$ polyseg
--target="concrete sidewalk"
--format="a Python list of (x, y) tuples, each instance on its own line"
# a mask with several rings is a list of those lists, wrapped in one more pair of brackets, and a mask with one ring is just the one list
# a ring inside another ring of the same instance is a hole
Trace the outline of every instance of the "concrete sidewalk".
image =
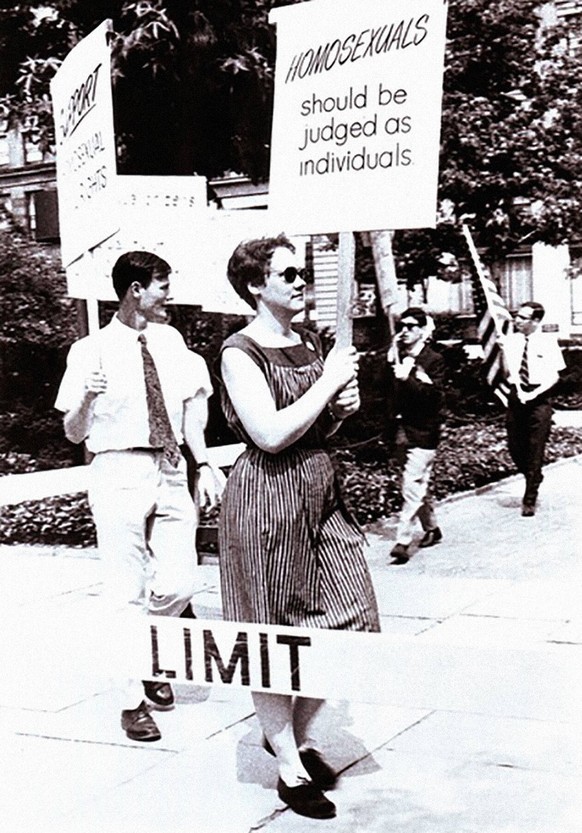
[[(175, 710), (155, 715), (164, 737), (158, 744), (139, 744), (127, 740), (119, 727), (119, 710), (114, 690), (94, 672), (93, 659), (98, 646), (99, 564), (95, 551), (34, 547), (0, 547), (5, 591), (2, 630), (4, 680), (0, 690), (2, 757), (0, 816), (10, 833), (182, 833), (242, 833), (262, 829), (270, 833), (323, 829), (335, 833), (572, 833), (582, 832), (582, 719), (582, 609), (580, 604), (582, 507), (582, 457), (546, 467), (539, 511), (533, 519), (520, 517), (521, 478), (510, 478), (491, 488), (443, 502), (437, 514), (446, 539), (436, 547), (419, 551), (406, 566), (391, 566), (389, 552), (393, 542), (393, 519), (369, 529), (369, 559), (380, 604), (383, 630), (395, 642), (394, 662), (383, 670), (374, 667), (374, 637), (370, 637), (370, 674), (382, 673), (399, 694), (386, 703), (330, 701), (320, 717), (320, 736), (328, 759), (344, 773), (332, 797), (339, 811), (335, 820), (315, 821), (295, 816), (277, 799), (275, 762), (260, 748), (260, 733), (248, 692), (180, 686)], [(199, 617), (221, 618), (217, 564), (199, 566), (200, 586), (195, 602)], [(463, 666), (452, 672), (452, 657)]]

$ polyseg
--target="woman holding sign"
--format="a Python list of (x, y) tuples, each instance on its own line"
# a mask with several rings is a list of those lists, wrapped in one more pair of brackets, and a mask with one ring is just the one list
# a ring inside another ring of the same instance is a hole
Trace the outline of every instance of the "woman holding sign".
[[(256, 317), (245, 328), (225, 341), (221, 351), (222, 403), (228, 423), (248, 447), (229, 473), (219, 525), (221, 581), (225, 619), (305, 627), (379, 631), (379, 620), (375, 597), (363, 551), (363, 535), (342, 504), (325, 441), (344, 419), (359, 409), (356, 350), (333, 350), (324, 361), (317, 335), (292, 328), (292, 319), (304, 309), (304, 271), (297, 267), (294, 246), (285, 235), (240, 243), (229, 260), (228, 278), (239, 295), (256, 310)], [(322, 757), (309, 736), (309, 726), (324, 701), (255, 691), (252, 698), (265, 736), (264, 749), (276, 756), (279, 768), (278, 795), (298, 814), (316, 818), (332, 818), (336, 807), (323, 793), (334, 785), (338, 777)]]

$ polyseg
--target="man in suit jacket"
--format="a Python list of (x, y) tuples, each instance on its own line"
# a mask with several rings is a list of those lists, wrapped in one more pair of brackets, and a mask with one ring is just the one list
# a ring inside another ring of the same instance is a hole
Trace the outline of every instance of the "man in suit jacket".
[(429, 492), (429, 483), (438, 444), (443, 416), (444, 396), (442, 388), (444, 377), (444, 362), (441, 356), (427, 344), (430, 334), (430, 323), (425, 312), (416, 306), (404, 311), (400, 318), (399, 331), (390, 355), (396, 380), (396, 409), (400, 416), (402, 432), (406, 441), (406, 460), (402, 477), (402, 492), (403, 502), (396, 534), (396, 543), (391, 552), (396, 563), (405, 563), (409, 560), (416, 522), (420, 521), (424, 534), (418, 546), (423, 547), (431, 546), (442, 540), (442, 533), (438, 526)]

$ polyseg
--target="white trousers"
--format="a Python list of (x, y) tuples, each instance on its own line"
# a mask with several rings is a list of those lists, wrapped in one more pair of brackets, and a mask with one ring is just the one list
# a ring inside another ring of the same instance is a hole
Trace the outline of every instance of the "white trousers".
[(429, 483), (436, 454), (436, 449), (428, 449), (413, 447), (408, 447), (406, 461), (402, 476), (402, 489), (403, 505), (400, 513), (396, 536), (396, 541), (404, 545), (411, 543), (415, 529), (417, 519), (425, 531), (436, 527), (437, 523), (432, 502), (428, 493)]
[(131, 653), (130, 635), (139, 618), (148, 613), (156, 615), (179, 616), (194, 594), (197, 562), (195, 544), (197, 509), (188, 490), (185, 460), (174, 469), (159, 451), (124, 450), (101, 452), (94, 457), (90, 471), (89, 499), (96, 527), (103, 582), (103, 612), (106, 619), (104, 630), (109, 633), (109, 646), (115, 676), (126, 695), (127, 707), (137, 706), (143, 696), (142, 688), (129, 683), (123, 669), (124, 659), (127, 667)]

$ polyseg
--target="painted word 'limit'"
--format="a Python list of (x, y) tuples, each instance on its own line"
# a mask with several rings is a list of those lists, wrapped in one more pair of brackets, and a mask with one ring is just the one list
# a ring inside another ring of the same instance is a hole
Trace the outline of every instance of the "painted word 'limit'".
[[(224, 660), (211, 630), (203, 628), (202, 632), (194, 635), (202, 637), (202, 648), (201, 659), (204, 683), (232, 684), (237, 668), (240, 668), (240, 683), (245, 686), (267, 689), (271, 687), (272, 647), (267, 633), (260, 632), (256, 635), (259, 644), (249, 644), (249, 634), (245, 631), (238, 631), (228, 662)], [(311, 647), (311, 639), (306, 636), (279, 634), (275, 638), (276, 646), (286, 647), (289, 665), (289, 676), (292, 691), (301, 691), (300, 667), (300, 648)], [(151, 624), (150, 629), (152, 678), (176, 679), (177, 675), (176, 669), (161, 667), (160, 652), (157, 626)], [(192, 682), (195, 678), (193, 643), (193, 631), (189, 628), (183, 628), (183, 677)], [(251, 679), (251, 650), (258, 651), (260, 679)], [(280, 668), (281, 659), (280, 650), (276, 652), (277, 667)], [(215, 679), (215, 669), (219, 677)]]

